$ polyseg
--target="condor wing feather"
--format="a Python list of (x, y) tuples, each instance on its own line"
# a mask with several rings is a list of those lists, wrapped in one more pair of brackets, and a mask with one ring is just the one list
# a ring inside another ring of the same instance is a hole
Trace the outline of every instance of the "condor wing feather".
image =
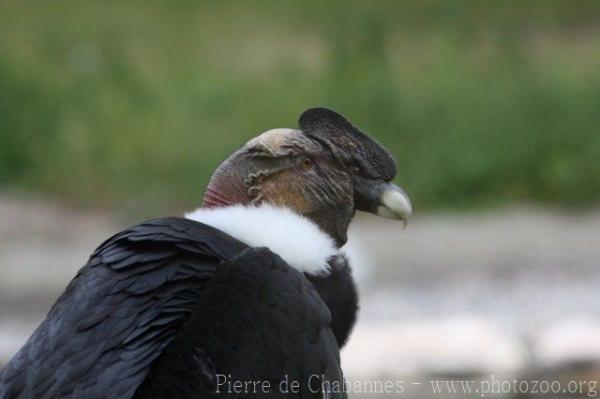
[(120, 233), (108, 240), (97, 249), (57, 301), (43, 322), (0, 374), (0, 398), (49, 398), (74, 397), (97, 398), (130, 398), (145, 378), (152, 363), (174, 338), (182, 323), (189, 317), (202, 289), (214, 272), (220, 261), (230, 258), (244, 249), (245, 245), (214, 228), (190, 220), (178, 218), (165, 218), (143, 223)]

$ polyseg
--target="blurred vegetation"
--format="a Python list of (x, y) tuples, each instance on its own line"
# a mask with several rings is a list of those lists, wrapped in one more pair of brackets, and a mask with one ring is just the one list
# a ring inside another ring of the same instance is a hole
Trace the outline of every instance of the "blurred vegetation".
[(325, 105), (341, 111), (395, 153), (399, 167), (398, 181), (410, 194), (417, 208), (478, 207), (517, 202), (539, 202), (571, 206), (595, 206), (600, 196), (600, 1), (539, 1), (407, 2), (387, 1), (265, 1), (155, 2), (0, 2), (0, 184), (55, 195), (78, 204), (180, 211), (179, 206), (190, 208), (198, 204), (208, 177), (221, 160), (251, 137), (272, 127), (296, 127), (297, 116), (308, 106)]

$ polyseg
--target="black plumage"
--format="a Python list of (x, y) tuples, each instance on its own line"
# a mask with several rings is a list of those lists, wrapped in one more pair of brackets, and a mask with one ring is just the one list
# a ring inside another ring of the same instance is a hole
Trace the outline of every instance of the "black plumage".
[(266, 249), (251, 248), (213, 227), (183, 218), (163, 218), (142, 223), (112, 237), (97, 249), (57, 301), (42, 324), (0, 374), (0, 398), (80, 397), (85, 398), (176, 397), (217, 397), (217, 374), (233, 375), (230, 379), (244, 381), (272, 381), (272, 388), (266, 396), (276, 397), (279, 382), (285, 378), (301, 382), (303, 389), (296, 397), (314, 397), (318, 386), (309, 389), (306, 384), (312, 375), (313, 386), (319, 382), (322, 374), (332, 381), (342, 381), (337, 342), (331, 329), (331, 312), (307, 277), (289, 266), (278, 256)]

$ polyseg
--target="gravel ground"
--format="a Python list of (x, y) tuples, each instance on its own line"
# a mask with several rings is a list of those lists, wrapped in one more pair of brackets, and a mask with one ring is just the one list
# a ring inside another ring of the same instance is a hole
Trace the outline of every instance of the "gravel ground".
[[(352, 258), (361, 293), (361, 311), (358, 326), (343, 353), (343, 363), (349, 380), (366, 389), (365, 381), (402, 380), (405, 386), (403, 397), (432, 397), (431, 378), (451, 377), (483, 380), (534, 376), (548, 378), (600, 378), (596, 365), (600, 359), (600, 273), (600, 211), (572, 214), (527, 208), (520, 208), (479, 214), (444, 214), (417, 216), (404, 231), (398, 223), (360, 214), (352, 225), (348, 251)], [(0, 365), (9, 359), (42, 319), (55, 299), (98, 244), (127, 224), (113, 215), (68, 209), (58, 204), (0, 194)], [(494, 397), (514, 397), (506, 394)]]

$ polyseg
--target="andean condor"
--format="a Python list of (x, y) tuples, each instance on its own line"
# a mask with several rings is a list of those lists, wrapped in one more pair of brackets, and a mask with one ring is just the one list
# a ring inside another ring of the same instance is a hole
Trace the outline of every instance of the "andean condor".
[(356, 209), (406, 221), (411, 212), (410, 202), (402, 190), (391, 182), (396, 173), (395, 161), (385, 149), (335, 111), (315, 107), (304, 112), (299, 119), (300, 130), (275, 128), (253, 139), (218, 166), (208, 185), (201, 208), (181, 218), (173, 217), (150, 220), (116, 234), (99, 246), (61, 295), (44, 320), (0, 374), (0, 398), (171, 398), (256, 397), (345, 397), (339, 354), (355, 322), (358, 304), (350, 267), (340, 248), (347, 240), (347, 229)]

